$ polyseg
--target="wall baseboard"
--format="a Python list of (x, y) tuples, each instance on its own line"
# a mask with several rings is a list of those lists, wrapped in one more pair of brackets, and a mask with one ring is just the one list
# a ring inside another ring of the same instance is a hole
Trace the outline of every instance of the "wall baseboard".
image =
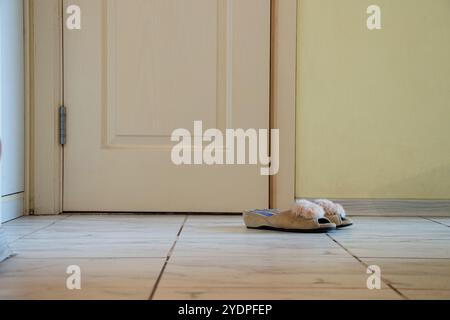
[(349, 215), (358, 216), (395, 216), (428, 217), (450, 217), (450, 200), (382, 200), (336, 199), (332, 200), (343, 205), (346, 209)]
[(5, 223), (12, 220), (16, 219), (24, 215), (24, 193), (19, 193), (14, 195), (3, 197), (0, 199), (2, 203), (2, 212), (1, 219), (0, 223)]

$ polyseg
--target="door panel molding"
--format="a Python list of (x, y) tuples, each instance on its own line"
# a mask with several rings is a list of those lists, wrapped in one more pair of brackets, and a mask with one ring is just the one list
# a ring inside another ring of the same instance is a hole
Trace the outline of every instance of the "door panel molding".
[[(174, 15), (173, 11), (186, 11), (182, 8), (175, 10), (172, 6), (180, 6), (180, 2), (173, 1), (141, 3), (147, 7), (139, 10), (144, 17), (136, 22), (125, 20), (128, 32), (136, 35), (131, 38), (122, 32), (118, 32), (117, 24), (126, 18), (127, 7), (121, 8), (119, 0), (104, 1), (103, 33), (104, 45), (103, 53), (104, 61), (104, 78), (105, 84), (103, 117), (106, 119), (103, 123), (104, 144), (106, 148), (125, 148), (130, 147), (157, 148), (166, 145), (172, 130), (164, 119), (164, 112), (157, 112), (149, 115), (145, 113), (155, 108), (165, 110), (171, 107), (172, 92), (161, 92), (162, 84), (170, 81), (181, 73), (185, 75), (184, 85), (179, 88), (187, 98), (186, 114), (180, 115), (179, 127), (189, 127), (193, 125), (183, 119), (192, 118), (192, 113), (200, 114), (196, 118), (209, 127), (224, 129), (232, 126), (232, 83), (233, 69), (232, 60), (233, 0), (196, 1), (196, 6), (202, 6), (202, 10), (189, 9), (199, 14), (196, 20), (203, 21), (189, 29), (188, 19), (182, 15)], [(161, 38), (158, 34), (158, 28), (154, 27), (151, 37), (155, 43), (149, 51), (135, 52), (131, 54), (135, 61), (132, 70), (121, 68), (121, 56), (129, 61), (130, 57), (121, 52), (121, 48), (136, 47), (141, 39), (148, 37), (148, 30), (139, 27), (143, 21), (158, 21), (161, 17), (149, 17), (147, 12), (160, 12), (154, 7), (155, 3), (166, 10), (165, 25), (170, 26), (172, 36)], [(182, 36), (179, 40), (186, 43), (181, 52), (170, 47), (171, 42), (178, 37), (180, 28), (188, 29), (183, 31), (183, 36), (203, 32), (203, 41), (197, 38), (198, 44), (192, 43), (193, 37), (187, 43)], [(137, 78), (141, 80), (137, 83), (145, 83), (149, 92), (145, 100), (138, 99), (138, 92), (131, 94), (139, 88), (127, 88), (127, 85)], [(129, 101), (142, 106), (143, 114), (132, 114), (126, 124), (119, 120), (130, 117), (125, 111)], [(157, 61), (166, 60), (168, 55), (172, 61), (169, 70), (165, 70), (166, 75), (161, 78), (161, 66)], [(204, 75), (202, 83), (189, 84), (189, 75), (200, 72)], [(201, 69), (193, 69), (193, 65), (200, 59), (205, 66)], [(201, 106), (216, 104), (218, 108), (210, 110), (201, 110)], [(151, 125), (141, 123), (143, 118), (153, 118)], [(142, 69), (152, 69), (156, 72), (141, 74)], [(117, 98), (124, 91), (126, 97)], [(210, 39), (205, 47), (205, 37)], [(123, 79), (119, 86), (116, 79)], [(154, 108), (145, 108), (150, 103)], [(202, 97), (204, 101), (197, 101), (198, 97)], [(147, 68), (140, 66), (143, 64), (151, 67)], [(116, 76), (119, 71), (121, 76)], [(209, 113), (205, 119), (205, 113)], [(172, 22), (177, 24), (172, 26)]]

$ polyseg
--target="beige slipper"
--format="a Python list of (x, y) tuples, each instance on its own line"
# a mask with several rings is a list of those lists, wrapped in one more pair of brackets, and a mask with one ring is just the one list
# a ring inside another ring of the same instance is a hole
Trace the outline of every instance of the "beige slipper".
[(325, 212), (325, 217), (329, 219), (331, 222), (335, 223), (338, 229), (348, 227), (353, 225), (353, 221), (346, 216), (346, 212), (342, 205), (333, 202), (329, 200), (320, 199), (320, 200), (313, 201), (318, 205), (322, 207)]
[(303, 200), (296, 203), (292, 209), (292, 210), (283, 211), (275, 210), (248, 210), (243, 213), (244, 221), (248, 229), (258, 229), (282, 231), (288, 232), (309, 233), (325, 233), (336, 229), (336, 225), (326, 218), (324, 210), (318, 205), (306, 200)]

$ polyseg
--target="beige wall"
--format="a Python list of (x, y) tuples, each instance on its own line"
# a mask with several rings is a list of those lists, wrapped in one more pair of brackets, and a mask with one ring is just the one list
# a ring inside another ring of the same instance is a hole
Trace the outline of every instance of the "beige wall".
[[(298, 197), (434, 199), (450, 199), (450, 0), (299, 0), (299, 68), (297, 136), (297, 185), (296, 192)], [(379, 4), (382, 9), (383, 27), (382, 31), (369, 31), (366, 27), (366, 8), (372, 4)]]

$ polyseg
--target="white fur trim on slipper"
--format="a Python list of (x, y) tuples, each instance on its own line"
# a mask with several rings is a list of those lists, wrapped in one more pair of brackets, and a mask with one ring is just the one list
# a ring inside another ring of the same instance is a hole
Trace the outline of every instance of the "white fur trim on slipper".
[(325, 213), (324, 209), (320, 206), (316, 204), (306, 200), (298, 200), (294, 205), (292, 209), (292, 212), (296, 215), (300, 217), (302, 217), (306, 219), (319, 219), (324, 218), (325, 214)]
[(335, 203), (329, 200), (321, 199), (315, 201), (316, 204), (320, 206), (324, 209), (326, 214), (334, 215), (338, 215), (344, 218), (346, 217), (346, 214), (345, 210), (342, 205), (338, 204)]

